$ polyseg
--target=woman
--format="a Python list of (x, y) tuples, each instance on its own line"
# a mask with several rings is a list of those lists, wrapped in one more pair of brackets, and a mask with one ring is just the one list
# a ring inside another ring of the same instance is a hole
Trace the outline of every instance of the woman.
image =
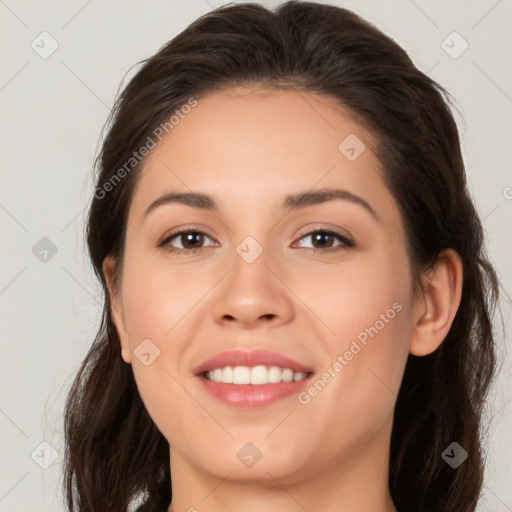
[(481, 224), (468, 192), (457, 129), (441, 87), (419, 71), (396, 43), (349, 10), (310, 2), (287, 2), (273, 12), (253, 3), (224, 7), (201, 17), (146, 61), (118, 98), (97, 164), (98, 173), (87, 225), (87, 242), (94, 268), (106, 294), (102, 325), (69, 393), (65, 419), (66, 447), (65, 486), (69, 511), (169, 511), (294, 510), (323, 511), (475, 511), (482, 484), (481, 414), (495, 366), (492, 313), (497, 297), (497, 278), (485, 255)]

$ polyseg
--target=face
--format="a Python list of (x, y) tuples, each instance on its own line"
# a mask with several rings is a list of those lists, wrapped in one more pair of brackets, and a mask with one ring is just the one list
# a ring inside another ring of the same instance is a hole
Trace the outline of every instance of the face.
[[(308, 92), (237, 88), (203, 97), (160, 142), (145, 165), (129, 209), (122, 277), (115, 294), (115, 322), (121, 339), (123, 359), (132, 366), (140, 394), (151, 417), (171, 445), (171, 465), (186, 466), (218, 478), (269, 479), (269, 473), (284, 485), (321, 473), (328, 474), (361, 467), (361, 461), (387, 460), (393, 411), (409, 349), (413, 304), (412, 285), (403, 227), (397, 205), (384, 184), (379, 163), (371, 149), (372, 136), (355, 123), (333, 100)], [(181, 201), (154, 202), (168, 193), (207, 195), (211, 202), (202, 206)], [(300, 195), (328, 189), (343, 191), (328, 197)], [(197, 372), (212, 370), (213, 382)], [(215, 382), (229, 379), (232, 372), (237, 383)], [(221, 371), (226, 365), (240, 369)]]

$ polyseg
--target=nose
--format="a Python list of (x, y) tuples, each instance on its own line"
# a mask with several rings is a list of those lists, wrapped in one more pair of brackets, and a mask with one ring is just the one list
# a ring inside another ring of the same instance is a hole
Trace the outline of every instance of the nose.
[(293, 299), (294, 295), (286, 285), (286, 278), (285, 271), (275, 261), (270, 261), (269, 252), (264, 250), (259, 257), (250, 263), (236, 255), (231, 269), (222, 281), (222, 285), (216, 288), (216, 294), (213, 306), (213, 314), (215, 322), (228, 326), (246, 329), (254, 328), (260, 325), (275, 326), (288, 323), (293, 319), (294, 313)]

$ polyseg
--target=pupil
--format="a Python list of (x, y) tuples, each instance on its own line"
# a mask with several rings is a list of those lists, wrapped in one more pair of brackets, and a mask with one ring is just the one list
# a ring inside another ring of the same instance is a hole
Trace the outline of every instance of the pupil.
[[(325, 237), (329, 237), (331, 236), (327, 233), (324, 233), (320, 232), (319, 234), (318, 232), (314, 238), (314, 243), (320, 242), (320, 246), (322, 247), (328, 244), (322, 243), (322, 240)], [(324, 240), (323, 240), (324, 243), (326, 241)]]
[(199, 233), (197, 232), (193, 232), (191, 233), (185, 234), (186, 243), (182, 245), (184, 245), (184, 247), (187, 247), (187, 244), (192, 243), (193, 245), (194, 241), (194, 238), (203, 236)]

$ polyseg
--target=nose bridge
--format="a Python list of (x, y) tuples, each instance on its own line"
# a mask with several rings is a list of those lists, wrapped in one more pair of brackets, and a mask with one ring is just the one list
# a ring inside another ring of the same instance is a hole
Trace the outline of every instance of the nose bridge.
[(235, 248), (235, 253), (232, 260), (232, 268), (231, 275), (228, 280), (232, 288), (238, 288), (237, 293), (244, 294), (248, 297), (252, 294), (267, 295), (271, 294), (278, 283), (272, 280), (272, 274), (268, 268), (277, 265), (276, 259), (270, 246), (269, 238), (265, 238), (260, 234), (258, 237), (261, 243), (252, 235), (246, 236)]
[(276, 239), (279, 235), (279, 226), (274, 227), (276, 221), (275, 216), (271, 215), (268, 210), (262, 212), (258, 210), (257, 205), (245, 204), (244, 213), (240, 215), (236, 224), (232, 226), (233, 240), (239, 240), (234, 247), (234, 253), (232, 263), (234, 267), (233, 271), (241, 279), (250, 281), (255, 280), (258, 284), (263, 284), (271, 289), (279, 287), (279, 280), (274, 277), (270, 268), (275, 272), (283, 263), (279, 258), (280, 253)]
[(235, 246), (230, 270), (216, 298), (213, 311), (216, 320), (221, 322), (227, 319), (248, 326), (260, 319), (272, 320), (273, 322), (288, 321), (293, 314), (291, 298), (286, 288), (274, 274), (279, 266), (277, 255), (272, 251), (270, 237), (265, 236), (264, 230), (260, 229), (256, 235), (247, 235)]
[(271, 265), (275, 255), (272, 249), (275, 245), (273, 238), (277, 235), (277, 230), (271, 229), (275, 221), (275, 217), (269, 213), (269, 209), (262, 209), (261, 205), (248, 198), (239, 197), (236, 209), (237, 215), (233, 215), (234, 222), (230, 222), (230, 228), (234, 251), (233, 260), (235, 267), (242, 269), (246, 266), (251, 267), (256, 263), (257, 270), (263, 270), (265, 265)]
[[(265, 238), (265, 241), (261, 243), (252, 235), (248, 235), (236, 246), (235, 251), (240, 258), (248, 265), (250, 265), (259, 259), (265, 261), (268, 259), (269, 247), (268, 238)], [(258, 239), (262, 240), (262, 235), (260, 235)], [(261, 258), (264, 252), (265, 256)]]

